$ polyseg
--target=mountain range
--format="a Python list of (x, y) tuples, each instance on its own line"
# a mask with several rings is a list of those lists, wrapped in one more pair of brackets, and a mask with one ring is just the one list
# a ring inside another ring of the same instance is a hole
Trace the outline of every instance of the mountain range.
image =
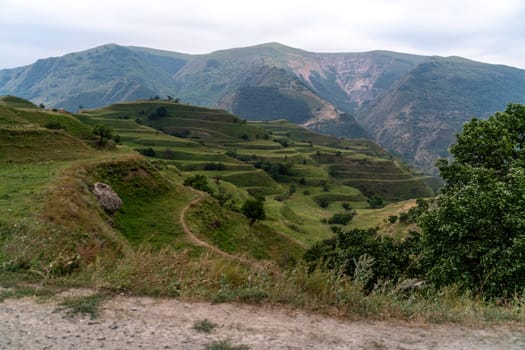
[(217, 51), (209, 54), (195, 55), (137, 47), (128, 47), (111, 44), (59, 57), (43, 59), (24, 67), (0, 70), (0, 95), (10, 94), (26, 98), (38, 104), (71, 110), (94, 108), (121, 101), (169, 96), (187, 103), (225, 109), (247, 120), (286, 119), (318, 132), (349, 138), (369, 137), (424, 171), (432, 173), (435, 159), (448, 156), (448, 147), (463, 124), (474, 116), (484, 118), (502, 109), (510, 102), (525, 103), (525, 71), (512, 67), (481, 63), (458, 57), (433, 57), (383, 51), (356, 53), (313, 53), (273, 43), (255, 46)]

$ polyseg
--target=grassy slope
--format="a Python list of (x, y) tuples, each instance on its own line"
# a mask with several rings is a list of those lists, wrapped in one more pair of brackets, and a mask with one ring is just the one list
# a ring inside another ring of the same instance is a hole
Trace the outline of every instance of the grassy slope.
[[(203, 248), (194, 247), (183, 234), (176, 218), (192, 196), (189, 190), (181, 186), (182, 177), (177, 169), (164, 162), (150, 162), (123, 147), (112, 151), (96, 151), (89, 148), (67, 161), (50, 150), (55, 146), (43, 136), (26, 140), (32, 143), (26, 154), (20, 153), (23, 162), (13, 162), (6, 158), (0, 158), (0, 244), (0, 284), (30, 278), (49, 285), (86, 286), (114, 291), (163, 296), (203, 297), (208, 300), (282, 303), (338, 315), (429, 320), (438, 322), (449, 321), (481, 322), (503, 320), (524, 321), (517, 307), (497, 308), (458, 294), (452, 288), (426, 298), (416, 294), (407, 299), (405, 294), (378, 290), (364, 296), (359, 285), (348, 278), (318, 271), (308, 272), (301, 266), (282, 272), (273, 265), (263, 265), (252, 268), (204, 252)], [(329, 233), (316, 220), (339, 210), (337, 202), (330, 204), (327, 210), (321, 210), (312, 198), (324, 192), (318, 185), (297, 185), (296, 191), (289, 199), (278, 201), (268, 198), (266, 205), (270, 217), (279, 216), (279, 220), (268, 220), (250, 227), (243, 216), (228, 211), (209, 198), (189, 211), (190, 225), (201, 238), (231, 253), (254, 259), (268, 259), (286, 266), (300, 255), (302, 248), (292, 240), (275, 232), (269, 224), (283, 224), (291, 231), (298, 222), (304, 232), (311, 230), (319, 231), (318, 239)], [(110, 182), (125, 201), (119, 214), (110, 217), (100, 209), (89, 189), (95, 180)], [(43, 129), (19, 117), (1, 115), (3, 121), (0, 129), (26, 128), (31, 131)], [(223, 181), (209, 185), (232, 195), (229, 200), (240, 203), (248, 196), (247, 192)], [(357, 190), (331, 181), (330, 188), (337, 193), (357, 194)], [(45, 161), (37, 160), (28, 153), (37, 148), (49, 156)], [(372, 222), (379, 211), (363, 211), (362, 221)], [(403, 209), (401, 203), (399, 207), (387, 207), (383, 212), (390, 213)], [(314, 166), (309, 171), (323, 177), (323, 169)], [(79, 139), (69, 136), (76, 143), (83, 143)], [(308, 236), (307, 243), (311, 242), (315, 236)], [(302, 193), (311, 190), (310, 196)]]
[[(340, 210), (342, 202), (350, 202), (353, 208), (367, 207), (365, 195), (379, 194), (389, 201), (413, 197), (426, 196), (430, 194), (425, 177), (417, 178), (412, 171), (390, 157), (386, 151), (368, 140), (347, 140), (316, 134), (289, 122), (282, 121), (245, 123), (227, 112), (165, 101), (155, 100), (116, 104), (99, 110), (88, 110), (77, 116), (84, 122), (93, 125), (98, 123), (112, 126), (121, 137), (125, 146), (140, 150), (152, 148), (158, 156), (187, 174), (200, 174), (232, 184), (254, 195), (267, 196), (266, 208), (269, 214), (266, 224), (308, 245), (319, 239), (330, 237), (331, 232), (328, 226), (319, 224), (321, 220)], [(268, 173), (254, 167), (261, 162), (288, 164), (292, 170), (290, 174), (271, 177)], [(285, 194), (293, 182), (298, 188), (297, 193), (283, 202), (275, 201), (273, 196)], [(166, 109), (166, 116), (149, 118), (160, 106)], [(326, 210), (319, 207), (323, 200), (330, 204)], [(222, 169), (207, 168), (216, 163), (221, 163)], [(298, 213), (290, 218), (281, 214), (291, 212)], [(235, 156), (227, 152), (234, 150)], [(288, 145), (281, 145), (284, 139)], [(323, 186), (329, 188), (325, 192)]]

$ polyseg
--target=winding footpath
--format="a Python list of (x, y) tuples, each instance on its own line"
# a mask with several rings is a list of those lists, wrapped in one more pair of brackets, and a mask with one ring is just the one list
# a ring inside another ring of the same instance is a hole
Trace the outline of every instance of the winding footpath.
[(211, 244), (198, 238), (191, 230), (188, 225), (185, 219), (186, 214), (189, 209), (204, 199), (206, 197), (203, 193), (192, 188), (190, 188), (192, 192), (196, 194), (197, 197), (195, 198), (182, 209), (180, 213), (180, 221), (183, 230), (193, 244), (203, 247), (227, 259), (251, 266), (256, 266), (260, 265), (257, 262), (248, 260), (231, 254), (226, 252)]

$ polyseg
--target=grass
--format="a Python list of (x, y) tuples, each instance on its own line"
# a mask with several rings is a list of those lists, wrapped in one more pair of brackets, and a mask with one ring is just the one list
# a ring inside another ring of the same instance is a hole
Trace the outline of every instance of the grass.
[(235, 255), (248, 255), (259, 260), (270, 260), (275, 262), (284, 264), (289, 260), (295, 260), (299, 259), (302, 253), (302, 247), (287, 237), (282, 235), (265, 225), (256, 223), (250, 227), (249, 220), (241, 214), (229, 212), (223, 209), (213, 199), (207, 199), (191, 207), (187, 214), (187, 220), (192, 230), (203, 239), (218, 247), (222, 250)]
[(234, 345), (231, 340), (227, 339), (227, 340), (214, 341), (205, 345), (205, 350), (249, 350), (249, 346), (243, 344), (239, 345)]
[[(142, 102), (119, 105), (105, 111), (90, 111), (80, 115), (79, 120), (92, 125), (102, 120), (118, 120), (127, 113), (130, 119), (114, 124), (122, 134), (125, 145), (114, 150), (101, 151), (92, 149), (66, 130), (52, 131), (41, 128), (36, 120), (30, 121), (0, 103), (0, 130), (4, 136), (0, 147), (0, 281), (13, 274), (19, 275), (21, 281), (36, 280), (52, 286), (82, 286), (105, 291), (215, 301), (233, 301), (282, 305), (349, 318), (420, 320), (426, 322), (457, 322), (476, 325), (494, 322), (525, 322), (523, 314), (523, 296), (518, 295), (501, 306), (461, 293), (453, 287), (437, 290), (407, 291), (386, 282), (365, 295), (359, 282), (349, 277), (307, 268), (300, 263), (303, 249), (318, 240), (331, 237), (330, 226), (319, 221), (343, 210), (341, 204), (347, 200), (358, 213), (345, 228), (379, 226), (385, 233), (401, 236), (406, 227), (386, 222), (387, 217), (408, 209), (412, 202), (392, 203), (381, 209), (368, 209), (365, 195), (370, 195), (383, 180), (400, 188), (388, 190), (393, 198), (397, 192), (408, 195), (423, 182), (371, 143), (363, 140), (342, 140), (315, 134), (283, 122), (274, 122), (244, 125), (230, 115), (215, 111), (179, 107), (185, 116), (179, 118), (199, 139), (176, 138), (133, 121), (141, 109), (155, 108), (155, 104)], [(212, 174), (222, 179), (209, 181), (214, 191), (223, 195), (219, 202), (209, 197), (191, 208), (186, 215), (189, 226), (199, 238), (231, 254), (256, 260), (256, 264), (242, 264), (192, 245), (182, 230), (179, 217), (181, 211), (194, 197), (192, 192), (182, 186), (183, 178), (198, 172), (202, 162), (224, 162), (229, 166)], [(89, 190), (96, 180), (110, 184), (124, 201), (121, 211), (111, 217), (101, 209)], [(264, 194), (267, 219), (250, 226), (247, 218), (231, 210), (237, 208), (250, 194)], [(274, 178), (261, 170), (249, 171), (256, 159), (291, 163), (292, 174)], [(158, 150), (172, 149), (171, 159), (150, 161), (131, 152), (138, 143), (155, 145)], [(101, 296), (67, 301), (69, 309), (90, 314), (104, 301)], [(274, 142), (255, 138), (263, 133), (274, 132), (293, 141), (289, 147), (274, 146)], [(3, 298), (38, 294), (37, 290), (24, 290), (20, 282), (18, 291), (12, 287), (2, 292)], [(225, 154), (232, 145), (246, 158), (235, 159)], [(241, 130), (250, 138), (247, 147), (242, 149)], [(324, 197), (330, 202), (327, 208), (321, 208), (316, 201)], [(363, 183), (355, 187), (344, 184), (356, 178)], [(295, 193), (284, 196), (293, 182), (296, 188)], [(207, 122), (197, 128), (200, 112)], [(324, 181), (329, 191), (322, 190)], [(377, 174), (386, 174), (382, 181)], [(330, 170), (341, 171), (340, 176)]]
[(43, 288), (28, 286), (24, 286), (16, 285), (8, 289), (0, 290), (0, 302), (2, 302), (6, 299), (13, 298), (17, 299), (27, 297), (36, 297), (40, 299), (48, 298), (54, 295), (54, 290), (47, 288)]
[(103, 303), (108, 297), (106, 294), (96, 293), (96, 294), (85, 296), (79, 296), (67, 297), (62, 300), (57, 307), (57, 311), (65, 311), (67, 316), (72, 317), (79, 315), (89, 315), (91, 319), (95, 319), (99, 316), (100, 308)]
[(217, 326), (218, 325), (212, 322), (207, 319), (202, 319), (204, 320), (195, 321), (192, 328), (197, 331), (200, 332), (207, 333), (211, 333)]

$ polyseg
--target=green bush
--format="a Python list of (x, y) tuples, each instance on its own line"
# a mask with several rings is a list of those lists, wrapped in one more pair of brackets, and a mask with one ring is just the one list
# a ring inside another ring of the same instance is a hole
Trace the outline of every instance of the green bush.
[(391, 281), (396, 282), (404, 278), (416, 277), (419, 271), (415, 253), (420, 251), (420, 236), (415, 233), (403, 240), (398, 240), (388, 236), (379, 235), (376, 229), (354, 229), (347, 232), (340, 232), (333, 238), (316, 243), (304, 253), (304, 259), (312, 269), (319, 267), (340, 272), (355, 278), (359, 273), (359, 262), (362, 256), (366, 256), (374, 260), (368, 259), (370, 267), (369, 277), (364, 286), (366, 290), (370, 290), (379, 282)]
[(339, 213), (335, 213), (332, 217), (328, 219), (328, 223), (331, 224), (347, 225), (353, 218), (356, 214), (353, 210), (348, 212)]
[(203, 175), (197, 174), (196, 174), (185, 179), (183, 184), (185, 185), (183, 186), (190, 186), (198, 190), (206, 192), (212, 194), (213, 192), (211, 188), (209, 187), (207, 177)]

